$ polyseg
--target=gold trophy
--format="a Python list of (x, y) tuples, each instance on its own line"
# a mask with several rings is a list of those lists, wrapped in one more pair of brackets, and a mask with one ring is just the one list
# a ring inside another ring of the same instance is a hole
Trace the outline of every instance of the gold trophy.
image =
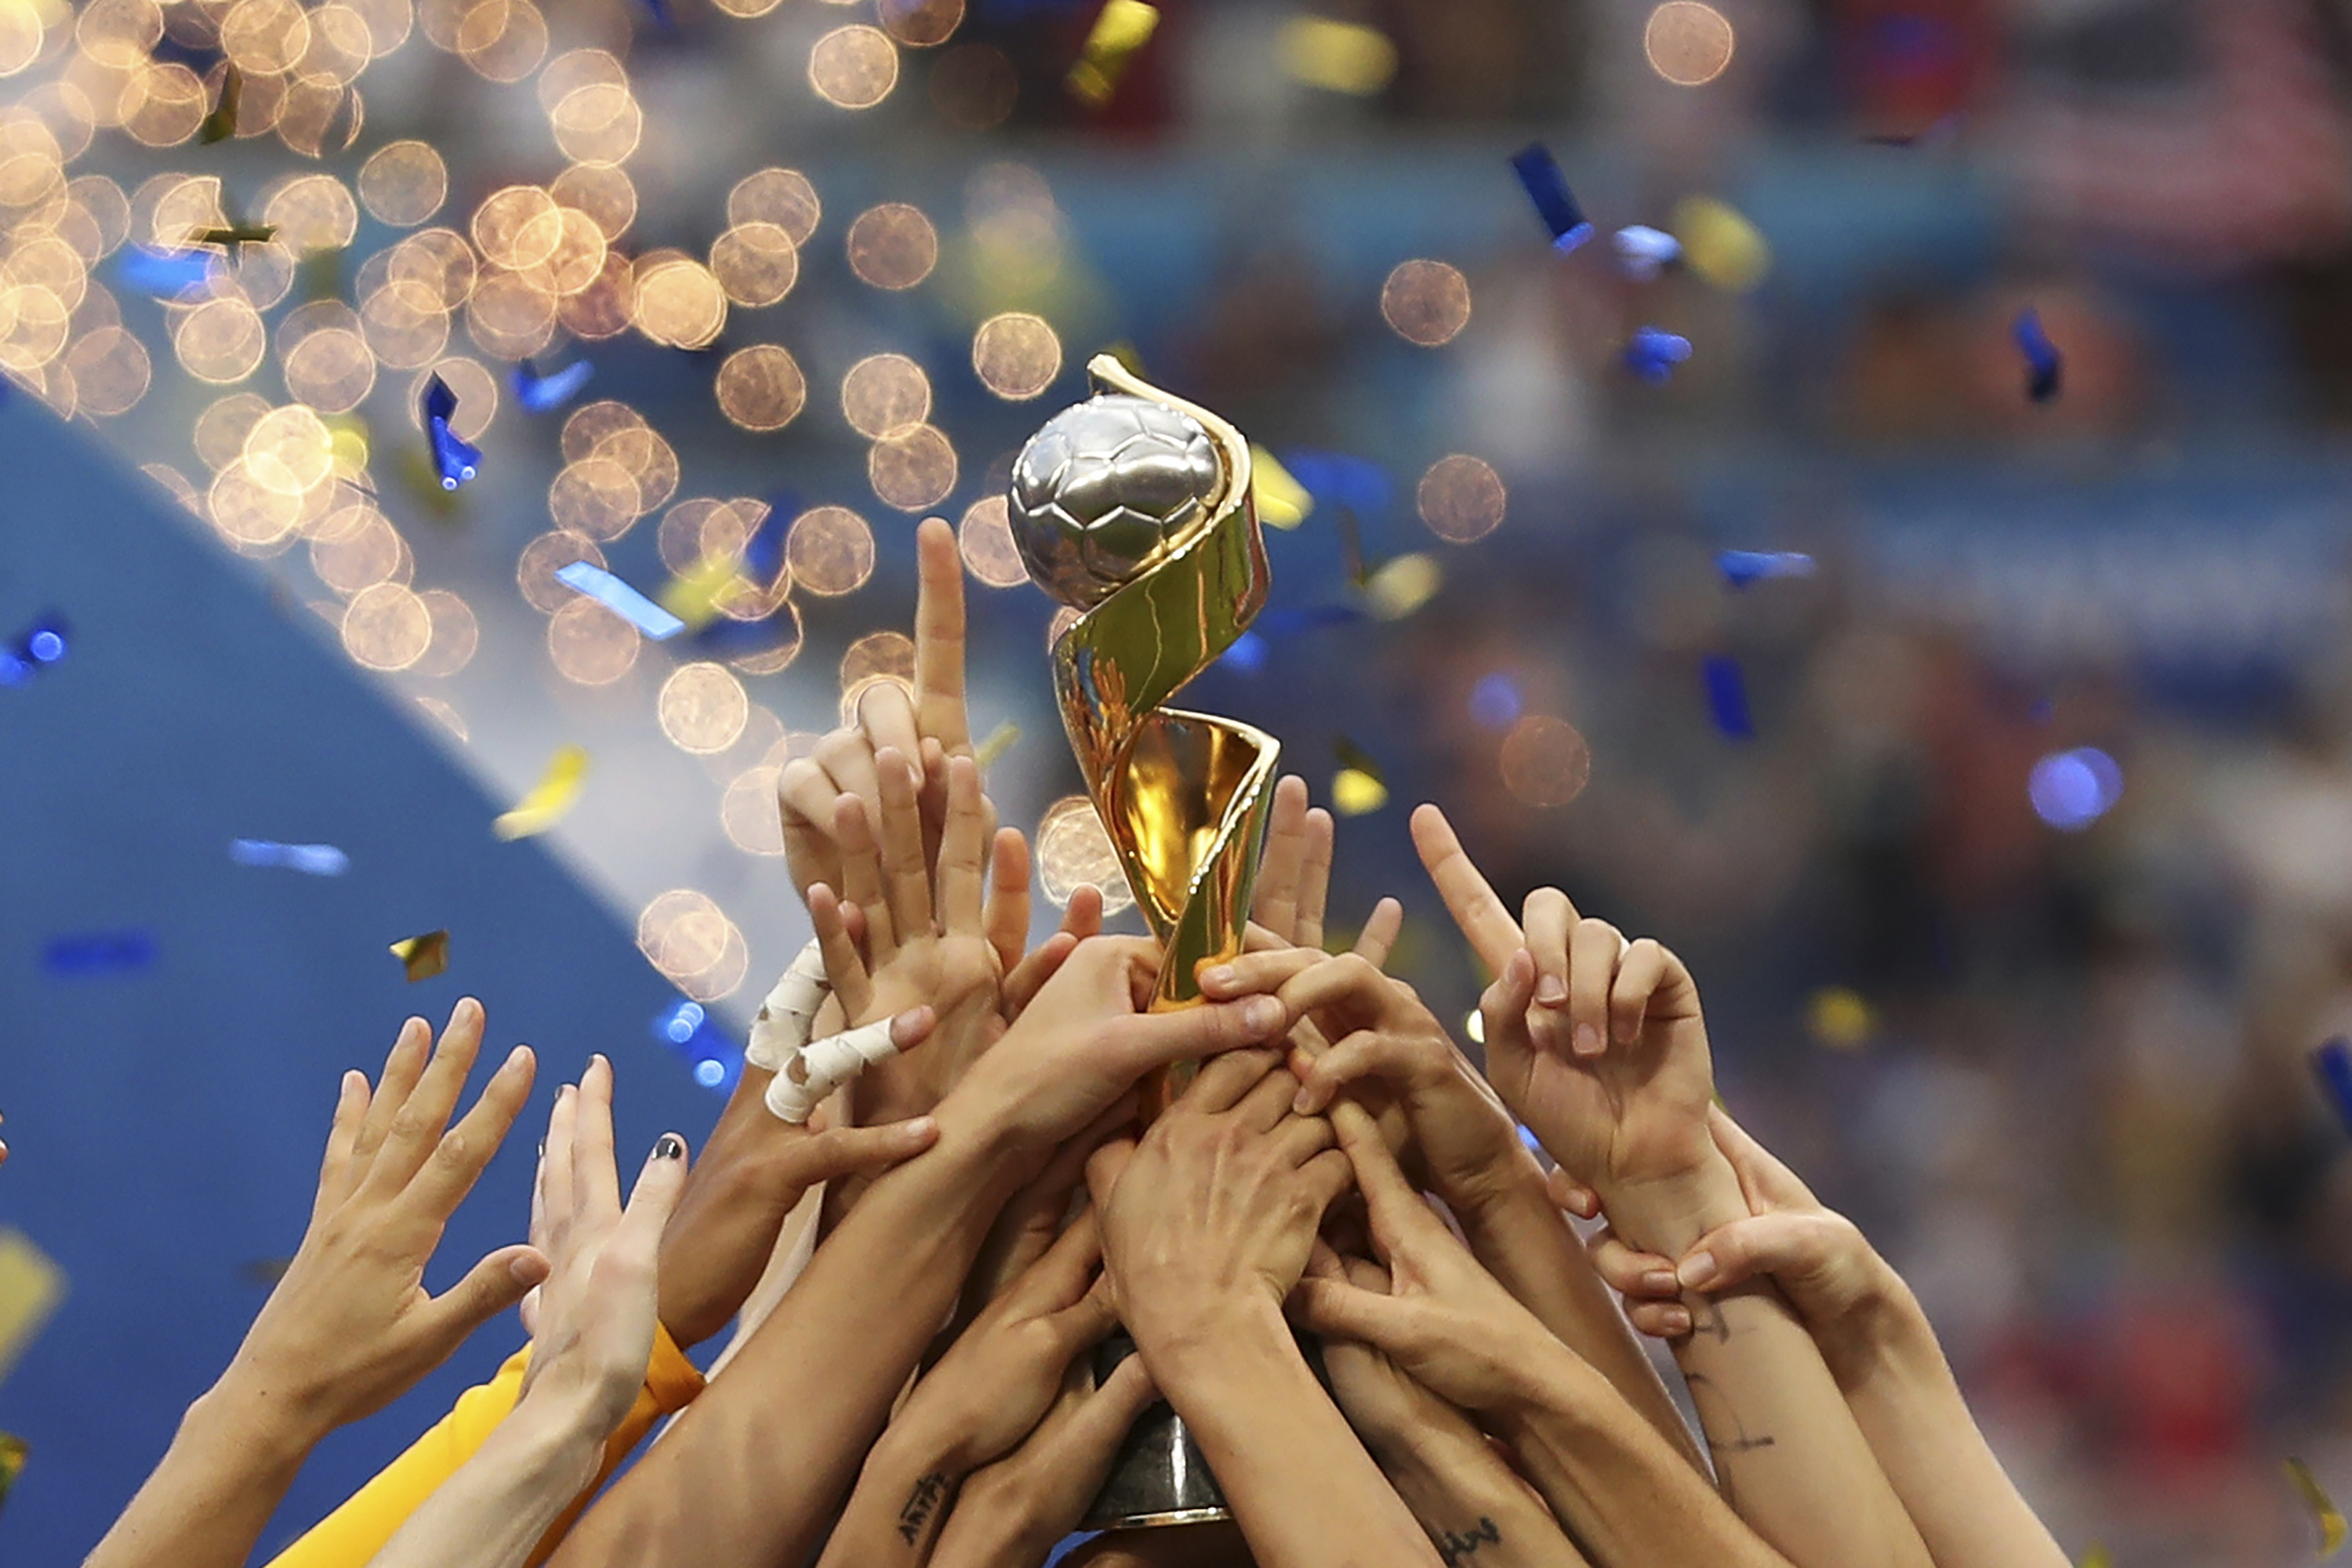
[[(1079, 615), (1051, 649), (1057, 697), (1076, 761), (1140, 909), (1165, 949), (1153, 1011), (1198, 1004), (1198, 969), (1239, 956), (1265, 837), (1279, 748), (1272, 735), (1236, 721), (1163, 705), (1234, 643), (1265, 604), (1271, 576), (1252, 496), (1249, 444), (1224, 420), (1148, 385), (1110, 355), (1097, 356), (1087, 368), (1097, 395), (1051, 418), (1024, 447), (1013, 467), (1011, 528), (1033, 579)], [(1089, 1530), (1192, 1523), (1230, 1518), (1204, 1460), (1171, 1409), (1160, 1404), (1131, 1431), (1086, 1523)], [(1097, 1368), (1103, 1374), (1133, 1347), (1118, 1335)], [(1162, 1081), (1145, 1099), (1163, 1104), (1172, 1086)]]

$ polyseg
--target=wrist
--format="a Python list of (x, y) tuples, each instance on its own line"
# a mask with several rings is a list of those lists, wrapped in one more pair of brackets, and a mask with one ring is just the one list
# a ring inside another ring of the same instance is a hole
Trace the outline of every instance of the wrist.
[(232, 1444), (258, 1468), (299, 1468), (312, 1448), (341, 1424), (317, 1395), (296, 1380), (279, 1378), (239, 1354), (214, 1385), (191, 1405), (183, 1419), (182, 1429), (208, 1442)]
[[(542, 1384), (535, 1385), (494, 1430), (483, 1447), (496, 1447), (505, 1455), (500, 1466), (523, 1482), (570, 1498), (591, 1485), (601, 1467), (605, 1441), (618, 1423), (611, 1401), (588, 1392)], [(620, 1413), (625, 1415), (629, 1402), (624, 1402)]]
[(1171, 1292), (1160, 1293), (1162, 1304), (1156, 1311), (1130, 1312), (1128, 1327), (1157, 1385), (1173, 1403), (1181, 1392), (1234, 1379), (1251, 1380), (1273, 1362), (1299, 1355), (1279, 1303), (1256, 1292), (1236, 1291), (1206, 1296), (1179, 1297)]
[(1677, 1258), (1703, 1236), (1721, 1226), (1750, 1215), (1736, 1171), (1719, 1152), (1710, 1151), (1696, 1165), (1670, 1177), (1602, 1186), (1599, 1194), (1612, 1227), (1632, 1247)]

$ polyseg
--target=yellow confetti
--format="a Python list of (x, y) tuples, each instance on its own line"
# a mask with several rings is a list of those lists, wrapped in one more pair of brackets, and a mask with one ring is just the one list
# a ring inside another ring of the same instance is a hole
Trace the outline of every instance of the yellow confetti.
[(1295, 529), (1314, 510), (1314, 498), (1265, 447), (1252, 445), (1253, 491), (1261, 522), (1286, 531)]
[(683, 575), (673, 579), (663, 590), (658, 599), (663, 608), (685, 623), (688, 630), (699, 630), (718, 616), (717, 601), (743, 582), (734, 559), (721, 554), (706, 558)]
[(390, 952), (404, 963), (407, 982), (414, 983), (444, 973), (447, 966), (448, 931), (442, 929), (390, 943)]
[(1682, 242), (1685, 261), (1692, 270), (1716, 287), (1733, 292), (1747, 292), (1757, 287), (1769, 272), (1773, 259), (1769, 244), (1751, 222), (1727, 204), (1711, 197), (1697, 195), (1684, 198), (1674, 210), (1669, 227)]
[(2113, 1568), (2114, 1561), (2112, 1553), (2104, 1543), (2095, 1543), (2085, 1552), (2077, 1568)]
[(1333, 809), (1343, 816), (1365, 816), (1381, 809), (1390, 799), (1382, 771), (1374, 758), (1343, 735), (1335, 740), (1335, 751), (1341, 765), (1333, 781)]
[(1285, 69), (1297, 81), (1330, 90), (1361, 97), (1379, 92), (1393, 79), (1398, 64), (1397, 49), (1390, 38), (1373, 27), (1320, 16), (1297, 16), (1283, 25), (1280, 45)]
[(2313, 1514), (2320, 1534), (2319, 1554), (2322, 1559), (2332, 1557), (2344, 1546), (2347, 1534), (2347, 1521), (2304, 1460), (2291, 1457), (2284, 1460), (2284, 1467), (2290, 1479)]
[(1098, 108), (1108, 102), (1132, 56), (1152, 37), (1160, 15), (1156, 7), (1140, 0), (1108, 0), (1097, 17), (1081, 51), (1081, 56), (1066, 80), (1071, 93), (1087, 105)]
[(12, 1434), (0, 1432), (0, 1504), (4, 1504), (24, 1468), (29, 1454), (29, 1447), (26, 1440)]
[(1383, 621), (1402, 620), (1426, 604), (1443, 587), (1444, 571), (1435, 556), (1419, 552), (1398, 556), (1373, 572), (1364, 586), (1372, 614)]
[(543, 833), (557, 824), (570, 811), (581, 791), (589, 762), (589, 752), (577, 744), (565, 744), (553, 754), (535, 786), (510, 810), (493, 820), (493, 831), (499, 838), (509, 841)]
[(25, 1235), (13, 1229), (0, 1228), (0, 1381), (4, 1379), (66, 1296), (64, 1271)]
[(983, 771), (1009, 751), (1023, 736), (1018, 726), (1008, 721), (998, 725), (978, 746), (975, 754), (978, 764)]
[(1819, 989), (1808, 1002), (1806, 1018), (1808, 1029), (1820, 1043), (1840, 1050), (1854, 1049), (1865, 1043), (1875, 1031), (1875, 1014), (1864, 998), (1850, 988), (1834, 986)]

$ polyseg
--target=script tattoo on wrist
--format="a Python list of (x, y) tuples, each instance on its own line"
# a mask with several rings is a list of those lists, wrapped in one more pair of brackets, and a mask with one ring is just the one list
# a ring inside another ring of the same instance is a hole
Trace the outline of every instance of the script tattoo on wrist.
[(1437, 1542), (1445, 1568), (1453, 1568), (1475, 1554), (1483, 1544), (1501, 1544), (1503, 1539), (1497, 1525), (1490, 1517), (1481, 1516), (1476, 1525), (1460, 1533), (1444, 1531)]
[(918, 1542), (927, 1522), (930, 1520), (948, 1487), (948, 1478), (944, 1472), (933, 1471), (919, 1479), (900, 1512), (897, 1528), (903, 1540), (911, 1547)]

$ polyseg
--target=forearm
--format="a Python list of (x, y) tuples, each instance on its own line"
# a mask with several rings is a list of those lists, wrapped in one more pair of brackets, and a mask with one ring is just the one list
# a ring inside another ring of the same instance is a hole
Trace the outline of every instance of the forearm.
[(1874, 1337), (1878, 1352), (1869, 1370), (1848, 1392), (1848, 1403), (1874, 1456), (1923, 1539), (1937, 1568), (2065, 1568), (2069, 1559), (2017, 1489), (1982, 1436), (1918, 1302), (1898, 1280)]
[(270, 1409), (267, 1397), (240, 1387), (232, 1373), (189, 1407), (165, 1456), (83, 1565), (90, 1568), (241, 1568), (308, 1454), (313, 1441), (297, 1421)]
[(457, 1471), (415, 1510), (369, 1563), (369, 1568), (515, 1568), (528, 1561), (550, 1528), (595, 1479), (604, 1450), (602, 1425), (571, 1414), (552, 1413), (526, 1398)]
[[(1930, 1568), (1926, 1546), (1882, 1471), (1811, 1334), (1769, 1280), (1710, 1297), (1686, 1296), (1693, 1329), (1675, 1348), (1714, 1462), (1721, 1493), (1747, 1521), (1800, 1568)], [(1678, 1258), (1705, 1232), (1748, 1214), (1736, 1174), (1719, 1159), (1673, 1192), (1603, 1196), (1613, 1222), (1629, 1242), (1644, 1250)]]
[(1703, 1562), (1727, 1568), (1787, 1568), (1786, 1560), (1736, 1515), (1731, 1507), (1598, 1373), (1557, 1346), (1528, 1355), (1518, 1397), (1488, 1415), (1556, 1515), (1599, 1561), (1616, 1568), (1676, 1568)]
[(947, 1453), (945, 1445), (904, 1429), (903, 1423), (892, 1426), (868, 1455), (850, 1499), (825, 1547), (818, 1568), (919, 1568), (931, 1558), (962, 1478), (962, 1467)]
[(1496, 1194), (1480, 1202), (1455, 1205), (1455, 1213), (1475, 1256), (1559, 1340), (1598, 1372), (1696, 1469), (1699, 1462), (1696, 1446), (1655, 1368), (1559, 1209), (1549, 1199), (1541, 1172), (1529, 1161)]
[(1038, 1520), (1004, 1500), (973, 1495), (958, 1500), (947, 1518), (929, 1559), (930, 1568), (1040, 1568), (1060, 1538), (1039, 1528)]
[(1253, 1301), (1195, 1324), (1181, 1336), (1137, 1336), (1148, 1370), (1200, 1445), (1260, 1568), (1321, 1568), (1327, 1564), (1429, 1563), (1434, 1556), (1415, 1521), (1309, 1371), (1275, 1303)]
[(1457, 1415), (1453, 1423), (1428, 1423), (1370, 1445), (1381, 1468), (1435, 1546), (1446, 1568), (1591, 1568), (1553, 1516), (1465, 1419)]
[(1022, 1175), (975, 1138), (944, 1136), (935, 1149), (881, 1177), (740, 1352), (730, 1375), (714, 1383), (635, 1468), (590, 1510), (553, 1561), (562, 1568), (610, 1563), (636, 1568), (706, 1568), (710, 1562), (799, 1562), (811, 1552), (826, 1516), (845, 1489), (926, 1342), (948, 1310), (992, 1218)]

